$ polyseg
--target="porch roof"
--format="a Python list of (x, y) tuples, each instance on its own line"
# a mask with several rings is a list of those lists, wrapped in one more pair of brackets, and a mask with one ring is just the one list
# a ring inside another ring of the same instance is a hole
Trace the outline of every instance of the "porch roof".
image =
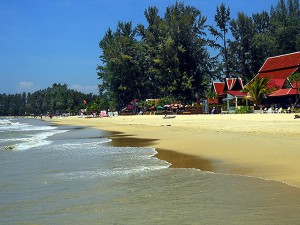
[(248, 94), (247, 93), (239, 91), (227, 91), (227, 93), (235, 97), (244, 97)]

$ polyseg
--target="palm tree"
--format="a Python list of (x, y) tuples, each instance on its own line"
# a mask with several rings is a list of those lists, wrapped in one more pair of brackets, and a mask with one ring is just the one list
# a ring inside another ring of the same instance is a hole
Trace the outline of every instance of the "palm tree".
[(273, 87), (268, 87), (269, 79), (268, 77), (260, 78), (262, 77), (256, 77), (258, 78), (254, 78), (248, 85), (246, 85), (243, 91), (247, 93), (247, 94), (246, 98), (253, 102), (255, 107), (261, 104), (262, 100), (266, 98), (266, 96), (275, 91), (275, 88)]
[(295, 105), (297, 104), (300, 98), (299, 94), (300, 90), (300, 73), (295, 73), (293, 74), (288, 78), (290, 82), (291, 83), (293, 84), (293, 88), (297, 89), (296, 90), (296, 96)]

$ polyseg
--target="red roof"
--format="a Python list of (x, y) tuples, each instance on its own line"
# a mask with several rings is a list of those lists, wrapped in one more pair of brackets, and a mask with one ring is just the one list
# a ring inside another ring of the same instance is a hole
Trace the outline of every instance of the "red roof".
[(276, 70), (284, 68), (293, 67), (299, 67), (300, 63), (300, 52), (295, 52), (289, 54), (272, 57), (269, 57), (265, 62), (262, 67), (259, 71), (259, 73), (268, 72), (266, 71)]
[(279, 70), (267, 72), (261, 73), (258, 74), (259, 77), (268, 77), (272, 79), (285, 79), (292, 74), (297, 71), (298, 68), (291, 68), (289, 69)]
[(222, 95), (224, 90), (225, 84), (224, 82), (213, 82), (214, 89), (216, 94), (218, 95)]
[(239, 91), (227, 91), (227, 93), (233, 96), (239, 97), (243, 97), (247, 95), (247, 93)]
[[(269, 77), (270, 81), (268, 85), (268, 87), (274, 87), (278, 89), (284, 88), (283, 87), (287, 78), (291, 75), (297, 71), (300, 65), (300, 52), (296, 52), (294, 53), (272, 57), (269, 57), (265, 62), (259, 71), (259, 73), (254, 77), (260, 77), (264, 78), (265, 77)], [(251, 80), (247, 85), (251, 83), (254, 80)]]
[(295, 89), (290, 88), (286, 88), (284, 89), (280, 89), (276, 91), (269, 95), (270, 97), (281, 96), (291, 95), (295, 95), (297, 94), (297, 90)]
[(263, 73), (260, 73), (256, 76), (259, 77), (268, 77), (270, 78), (269, 87), (273, 86), (277, 86), (277, 88), (282, 88), (283, 84), (284, 86), (285, 81), (287, 78), (289, 76), (295, 72), (296, 72), (298, 68), (289, 68), (291, 69), (280, 70)]

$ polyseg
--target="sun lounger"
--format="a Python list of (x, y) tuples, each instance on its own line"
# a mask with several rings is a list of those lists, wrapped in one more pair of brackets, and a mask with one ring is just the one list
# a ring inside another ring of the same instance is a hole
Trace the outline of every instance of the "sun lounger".
[(289, 106), (285, 111), (284, 109), (284, 113), (291, 113), (291, 110)]
[(275, 113), (281, 113), (282, 112), (282, 108), (278, 108), (280, 109), (276, 108), (274, 112)]
[(273, 113), (273, 109), (270, 107), (267, 111), (267, 113)]
[(277, 113), (282, 113), (283, 112), (283, 108), (282, 107), (278, 109), (280, 110), (277, 111)]
[(169, 115), (165, 114), (163, 118), (164, 119), (171, 119), (177, 117), (174, 115)]

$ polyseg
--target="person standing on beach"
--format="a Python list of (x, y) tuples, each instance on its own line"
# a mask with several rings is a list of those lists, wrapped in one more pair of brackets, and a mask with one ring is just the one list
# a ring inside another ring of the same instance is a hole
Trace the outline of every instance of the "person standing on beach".
[(211, 112), (211, 114), (214, 114), (215, 108), (214, 106)]

